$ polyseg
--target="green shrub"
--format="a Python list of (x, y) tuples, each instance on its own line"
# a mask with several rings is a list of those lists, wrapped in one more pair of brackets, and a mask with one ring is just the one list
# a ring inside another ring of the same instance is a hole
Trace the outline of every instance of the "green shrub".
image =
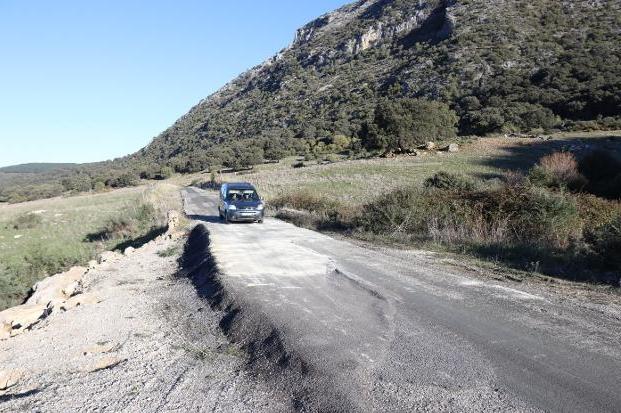
[(592, 230), (608, 224), (616, 219), (621, 213), (621, 202), (601, 198), (591, 194), (582, 193), (576, 197), (578, 212), (583, 224), (585, 230)]
[(497, 191), (498, 195), (495, 207), (501, 210), (509, 219), (514, 238), (518, 241), (524, 243), (539, 242), (542, 248), (567, 248), (574, 241), (580, 237), (581, 225), (575, 200), (570, 195), (551, 192), (542, 188), (532, 188), (521, 191), (502, 189)]
[(76, 264), (81, 261), (84, 257), (71, 250), (64, 250), (61, 245), (52, 247), (43, 243), (38, 243), (28, 247), (24, 259), (26, 266), (24, 270), (31, 275), (39, 277), (45, 274), (49, 275), (61, 272), (64, 269)]
[(334, 163), (339, 161), (340, 159), (338, 155), (334, 154), (329, 154), (324, 157), (324, 161), (327, 162)]
[(585, 238), (594, 253), (605, 266), (611, 269), (618, 271), (621, 267), (621, 214), (615, 219), (608, 223), (592, 230), (585, 231)]
[(431, 140), (443, 140), (455, 137), (458, 117), (446, 104), (440, 102), (421, 99), (399, 99), (395, 100), (385, 99), (379, 102), (376, 108), (373, 122), (366, 125), (361, 134), (362, 143), (367, 148), (373, 150), (391, 151), (395, 152), (414, 149), (419, 145)]
[(124, 172), (114, 178), (110, 179), (105, 183), (109, 186), (116, 188), (135, 186), (139, 184), (140, 179), (135, 173), (131, 172)]
[(581, 227), (575, 202), (567, 195), (551, 192), (544, 189), (522, 187), (518, 188), (503, 187), (499, 189), (478, 192), (412, 188), (399, 190), (381, 197), (376, 201), (365, 206), (358, 222), (364, 230), (379, 233), (405, 233), (416, 239), (447, 243), (454, 242), (470, 243), (535, 244), (543, 248), (566, 248), (579, 237)]
[(455, 174), (441, 171), (429, 178), (424, 182), (424, 186), (428, 188), (433, 188), (463, 191), (472, 191), (476, 189), (477, 185), (473, 180), (463, 175)]
[(93, 186), (93, 190), (96, 192), (101, 192), (105, 191), (106, 187), (105, 183), (101, 181), (96, 181)]
[(621, 219), (621, 203), (582, 193), (578, 194), (530, 185), (521, 175), (510, 176), (504, 184), (485, 189), (473, 186), (469, 180), (457, 175), (438, 173), (427, 181), (425, 187), (409, 187), (392, 191), (361, 207), (351, 208), (309, 192), (300, 192), (276, 198), (272, 205), (278, 208), (287, 206), (295, 210), (280, 210), (278, 216), (302, 226), (320, 229), (352, 231), (362, 237), (402, 243), (430, 244), (458, 252), (464, 252), (505, 262), (523, 269), (541, 271), (553, 275), (564, 276), (574, 279), (603, 281), (608, 283), (616, 281), (598, 270), (619, 268), (619, 231)]
[[(361, 215), (358, 219), (358, 224), (363, 230), (375, 233), (396, 233), (400, 232), (404, 233), (417, 234), (422, 238), (426, 237), (426, 227), (425, 223), (430, 216), (433, 204), (428, 194), (429, 191), (425, 191), (418, 188), (409, 188), (394, 191), (388, 194), (381, 196), (375, 201), (368, 204), (363, 207)], [(446, 204), (438, 202), (439, 207), (437, 211), (440, 212)], [(438, 197), (445, 196), (438, 191)]]
[(137, 230), (136, 226), (136, 222), (129, 216), (120, 216), (107, 219), (100, 232), (102, 240), (119, 239), (125, 239), (130, 237)]
[(91, 242), (96, 241), (121, 240), (126, 240), (140, 234), (145, 233), (157, 225), (157, 211), (153, 205), (147, 203), (143, 203), (121, 215), (109, 218), (98, 232), (89, 235), (86, 240)]
[(578, 191), (584, 188), (587, 184), (587, 180), (578, 170), (578, 163), (573, 154), (566, 152), (555, 152), (540, 159), (539, 163), (529, 171), (529, 180), (534, 185), (555, 188), (564, 188)]
[(61, 184), (62, 184), (66, 191), (81, 192), (89, 192), (92, 188), (92, 181), (90, 176), (86, 174), (77, 173), (73, 175), (65, 178), (61, 180)]
[(174, 169), (168, 166), (163, 166), (165, 167), (162, 167), (158, 175), (158, 178), (161, 179), (167, 179), (171, 178), (174, 174)]
[(350, 137), (338, 134), (332, 137), (331, 142), (331, 149), (335, 150), (336, 152), (340, 152), (350, 147), (352, 143), (352, 139)]
[(328, 199), (319, 195), (316, 195), (308, 191), (300, 191), (293, 193), (282, 195), (274, 199), (269, 203), (271, 207), (278, 209), (286, 207), (294, 209), (309, 211), (309, 212), (326, 213), (338, 209), (340, 203)]

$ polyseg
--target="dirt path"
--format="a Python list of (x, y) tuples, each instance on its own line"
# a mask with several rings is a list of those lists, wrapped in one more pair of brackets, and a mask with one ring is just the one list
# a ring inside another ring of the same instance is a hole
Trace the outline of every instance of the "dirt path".
[[(246, 412), (286, 410), (281, 397), (248, 376), (244, 370), (245, 360), (242, 352), (228, 343), (219, 330), (218, 323), (220, 316), (209, 309), (197, 296), (194, 288), (187, 280), (175, 278), (177, 268), (176, 259), (181, 252), (181, 241), (161, 241), (143, 247), (128, 256), (119, 255), (86, 273), (84, 281), (87, 292), (96, 294), (101, 300), (99, 304), (84, 305), (66, 312), (54, 313), (31, 331), (0, 342), (0, 369), (14, 371), (18, 376), (17, 384), (0, 393), (0, 412), (26, 412), (119, 411), (144, 412), (233, 411)], [(171, 257), (160, 257), (162, 251), (175, 252)]]

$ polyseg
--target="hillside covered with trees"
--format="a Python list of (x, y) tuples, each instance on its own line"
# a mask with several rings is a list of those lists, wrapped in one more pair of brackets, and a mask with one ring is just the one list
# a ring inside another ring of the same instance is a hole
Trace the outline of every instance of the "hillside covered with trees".
[(531, 130), (621, 129), (621, 5), (618, 0), (576, 1), (554, 0), (360, 0), (321, 17), (298, 30), (292, 44), (262, 64), (246, 72), (198, 104), (138, 153), (110, 162), (81, 166), (65, 173), (59, 180), (56, 173), (49, 181), (18, 189), (5, 184), (0, 191), (0, 201), (15, 198), (29, 200), (37, 185), (54, 185), (38, 197), (65, 190), (131, 185), (141, 178), (164, 178), (173, 172), (192, 172), (217, 167), (237, 168), (293, 154), (312, 156), (337, 151), (355, 155), (403, 150), (426, 140), (463, 135), (481, 135)]
[[(485, 134), (538, 129), (611, 128), (620, 126), (621, 102), (620, 44), (621, 10), (619, 1), (502, 0), (493, 2), (477, 0), (458, 1), (377, 0), (358, 2), (321, 17), (300, 29), (292, 45), (265, 63), (243, 74), (215, 94), (201, 102), (133, 158), (168, 164), (178, 170), (202, 169), (214, 164), (226, 164), (245, 157), (246, 147), (269, 158), (279, 157), (283, 152), (298, 146), (295, 141), (301, 139), (332, 141), (336, 135), (357, 139), (374, 123), (376, 106), (386, 99), (416, 98), (440, 102), (456, 113), (459, 134)], [(443, 110), (441, 105), (426, 105), (425, 109), (432, 117)]]

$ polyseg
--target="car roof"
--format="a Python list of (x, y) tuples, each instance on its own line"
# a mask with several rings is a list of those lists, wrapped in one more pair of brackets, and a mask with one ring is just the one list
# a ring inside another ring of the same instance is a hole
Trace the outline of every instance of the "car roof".
[(225, 184), (227, 189), (255, 189), (253, 185), (249, 183), (245, 182), (242, 182), (238, 183), (229, 183)]

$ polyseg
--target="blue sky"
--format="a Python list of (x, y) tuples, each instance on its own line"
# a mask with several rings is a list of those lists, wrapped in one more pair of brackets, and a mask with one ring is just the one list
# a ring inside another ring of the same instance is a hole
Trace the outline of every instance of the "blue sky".
[(319, 15), (345, 4), (348, 0), (202, 0), (101, 0), (95, 1), (73, 0), (0, 0), (0, 166), (29, 162), (89, 162), (109, 159), (131, 153), (141, 148), (199, 101), (245, 70), (259, 63), (291, 43), (296, 29)]

